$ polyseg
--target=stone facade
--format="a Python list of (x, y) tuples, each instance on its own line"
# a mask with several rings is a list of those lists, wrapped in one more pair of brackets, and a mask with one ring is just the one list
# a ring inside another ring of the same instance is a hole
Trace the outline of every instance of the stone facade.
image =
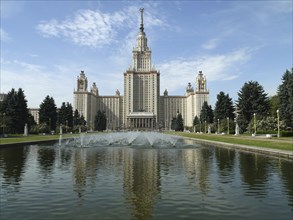
[(161, 128), (170, 129), (171, 122), (172, 118), (176, 116), (178, 112), (182, 114), (185, 126), (191, 127), (194, 117), (199, 115), (204, 101), (209, 101), (209, 92), (207, 89), (206, 79), (201, 71), (197, 74), (195, 85), (195, 91), (190, 82), (188, 83), (184, 96), (169, 96), (167, 90), (164, 91), (163, 96), (160, 96), (160, 72), (152, 65), (151, 58), (151, 51), (147, 44), (147, 38), (144, 31), (143, 16), (143, 8), (141, 11), (141, 22), (136, 44), (132, 51), (132, 65), (124, 73), (124, 96), (121, 96), (119, 91), (117, 90), (115, 95), (111, 96), (100, 96), (98, 89), (94, 82), (92, 86), (88, 92), (88, 81), (83, 70), (77, 78), (77, 88), (74, 92), (74, 100), (73, 107), (78, 110), (80, 114), (84, 116), (90, 130), (93, 126), (95, 116), (98, 110), (105, 111), (107, 118), (107, 125), (108, 129), (135, 129), (151, 130)]
[(30, 108), (29, 111), (29, 113), (33, 116), (36, 123), (39, 124), (39, 108)]

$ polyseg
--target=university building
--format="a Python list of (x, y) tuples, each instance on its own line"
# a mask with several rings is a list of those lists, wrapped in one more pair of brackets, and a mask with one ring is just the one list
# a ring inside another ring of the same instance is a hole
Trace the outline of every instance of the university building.
[(122, 96), (118, 90), (111, 96), (99, 96), (99, 90), (94, 82), (89, 89), (87, 76), (83, 70), (77, 78), (77, 88), (74, 92), (73, 108), (78, 110), (80, 114), (84, 116), (89, 129), (93, 128), (95, 118), (97, 111), (105, 111), (107, 118), (107, 129), (151, 130), (161, 128), (170, 129), (172, 117), (176, 117), (177, 113), (181, 113), (184, 120), (184, 125), (191, 128), (195, 115), (199, 116), (204, 101), (209, 101), (209, 93), (207, 86), (206, 78), (201, 71), (197, 74), (195, 82), (195, 90), (189, 82), (183, 96), (169, 96), (166, 88), (161, 96), (160, 94), (160, 72), (152, 65), (151, 58), (151, 51), (147, 43), (147, 38), (144, 31), (143, 14), (143, 9), (141, 9), (141, 21), (138, 35), (136, 41), (136, 45), (132, 51), (132, 66), (124, 72), (124, 93)]

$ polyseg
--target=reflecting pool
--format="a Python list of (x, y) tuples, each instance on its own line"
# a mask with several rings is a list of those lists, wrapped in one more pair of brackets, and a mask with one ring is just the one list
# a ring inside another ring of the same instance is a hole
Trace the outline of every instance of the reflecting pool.
[(165, 219), (261, 219), (293, 220), (293, 162), (281, 159), (268, 157), (253, 153), (246, 153), (212, 146), (208, 147), (185, 141), (179, 147), (167, 146), (154, 148), (150, 146), (143, 147), (114, 145), (101, 146), (81, 147), (54, 144), (50, 145), (40, 145), (20, 146), (0, 149), (0, 219), (59, 219)]

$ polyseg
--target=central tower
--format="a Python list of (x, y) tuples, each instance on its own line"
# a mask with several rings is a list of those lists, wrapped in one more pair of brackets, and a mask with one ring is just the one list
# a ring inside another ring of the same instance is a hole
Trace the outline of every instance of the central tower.
[(139, 31), (136, 42), (136, 46), (132, 49), (132, 64), (128, 70), (124, 74), (124, 112), (123, 123), (126, 128), (135, 129), (154, 129), (158, 123), (160, 84), (160, 73), (152, 66), (151, 59), (151, 51), (147, 44), (147, 38), (144, 29), (143, 17), (144, 9), (142, 8), (140, 9), (141, 21)]
[(151, 52), (148, 46), (147, 45), (147, 40), (146, 35), (144, 31), (143, 16), (144, 9), (142, 8), (140, 9), (141, 15), (141, 19), (140, 30), (137, 39), (135, 48), (133, 48), (132, 55), (133, 53), (132, 60), (132, 64), (133, 70), (137, 71), (138, 72), (150, 71), (151, 69)]

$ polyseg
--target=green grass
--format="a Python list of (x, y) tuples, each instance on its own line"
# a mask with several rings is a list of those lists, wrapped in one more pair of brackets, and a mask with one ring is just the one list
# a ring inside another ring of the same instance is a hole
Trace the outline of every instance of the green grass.
[[(52, 140), (57, 140), (59, 139), (59, 135), (30, 135), (25, 137), (22, 135), (10, 135), (6, 138), (0, 138), (0, 145), (3, 144), (24, 143), (27, 142), (43, 141)], [(63, 135), (63, 138), (69, 137), (73, 137), (73, 135), (69, 135), (69, 134), (67, 135)]]
[[(242, 135), (238, 136), (230, 135), (226, 135), (204, 134), (186, 133), (184, 132), (175, 132), (175, 134), (181, 136), (185, 137), (201, 139), (206, 140), (215, 141), (234, 144), (238, 144), (243, 145), (260, 147), (267, 148), (277, 149), (293, 151), (293, 139), (291, 138), (284, 138), (280, 139), (274, 138), (270, 139), (262, 138), (251, 137)], [(171, 133), (174, 134), (174, 132)]]
[[(31, 142), (45, 141), (56, 140), (56, 141), (59, 140), (60, 135), (59, 134), (51, 135), (50, 134), (44, 135), (35, 135), (31, 134), (28, 136), (23, 136), (23, 134), (12, 134), (5, 138), (0, 138), (0, 145), (7, 144), (13, 144)], [(78, 137), (81, 135), (76, 133), (77, 134), (64, 134), (63, 133), (62, 138), (69, 138)], [(92, 133), (84, 133), (82, 134), (89, 135), (94, 134)], [(95, 132), (95, 134), (101, 134), (103, 133), (98, 132)]]

